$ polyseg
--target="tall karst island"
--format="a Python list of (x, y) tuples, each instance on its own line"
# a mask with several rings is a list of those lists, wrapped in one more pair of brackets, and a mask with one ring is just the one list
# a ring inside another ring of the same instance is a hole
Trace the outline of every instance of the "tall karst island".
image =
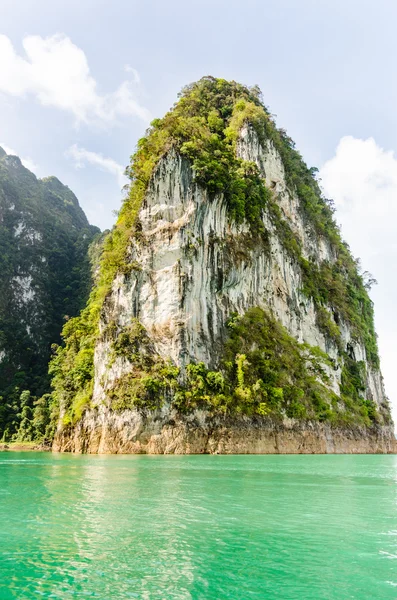
[(270, 453), (393, 452), (394, 438), (389, 405), (383, 388), (371, 302), (367, 293), (368, 286), (334, 222), (332, 204), (323, 198), (312, 169), (307, 168), (291, 139), (275, 123), (261, 100), (260, 90), (207, 76), (183, 90), (177, 103), (162, 119), (155, 120), (138, 146), (127, 172), (132, 180), (115, 227), (105, 240), (97, 280), (81, 316), (68, 320), (63, 331), (64, 342), (49, 365), (53, 380), (53, 402), (60, 410), (53, 448), (57, 450), (108, 453)]

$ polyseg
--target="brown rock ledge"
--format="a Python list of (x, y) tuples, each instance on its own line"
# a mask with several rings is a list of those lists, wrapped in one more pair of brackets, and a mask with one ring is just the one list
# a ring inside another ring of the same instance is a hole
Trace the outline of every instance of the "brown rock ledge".
[(304, 422), (287, 419), (279, 422), (243, 417), (236, 419), (211, 417), (200, 411), (188, 416), (183, 416), (165, 411), (144, 414), (137, 411), (126, 411), (122, 413), (116, 413), (104, 410), (90, 410), (75, 427), (58, 429), (52, 450), (62, 452), (112, 454), (206, 454), (322, 454), (397, 453), (397, 445), (392, 426), (354, 427), (340, 428), (317, 422)]

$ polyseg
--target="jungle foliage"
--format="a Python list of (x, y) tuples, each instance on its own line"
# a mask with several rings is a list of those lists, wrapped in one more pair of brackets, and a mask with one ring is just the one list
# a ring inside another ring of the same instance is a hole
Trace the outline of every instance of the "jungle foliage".
[(249, 309), (243, 316), (233, 315), (227, 323), (228, 337), (217, 371), (210, 370), (202, 363), (186, 365), (185, 377), (181, 380), (179, 369), (161, 359), (154, 351), (145, 330), (138, 321), (118, 332), (113, 343), (113, 351), (120, 357), (125, 357), (132, 365), (132, 370), (117, 380), (107, 393), (113, 410), (140, 408), (151, 410), (159, 409), (167, 399), (183, 414), (198, 409), (203, 409), (214, 415), (234, 416), (238, 415), (257, 416), (267, 416), (277, 419), (284, 417), (330, 422), (336, 425), (351, 424), (368, 426), (379, 420), (379, 415), (373, 402), (365, 400), (365, 365), (347, 358), (347, 366), (343, 366), (342, 387), (342, 397), (338, 396), (330, 390), (330, 376), (340, 365), (318, 348), (298, 343), (274, 317), (271, 313), (257, 307)]
[[(21, 426), (25, 437), (36, 437), (44, 433), (40, 411), (51, 411), (49, 398), (50, 386), (48, 367), (52, 344), (60, 342), (60, 333), (66, 319), (79, 313), (87, 299), (91, 283), (91, 268), (87, 250), (98, 229), (90, 226), (73, 193), (54, 177), (38, 180), (35, 175), (23, 166), (18, 158), (0, 151), (0, 387), (0, 439), (7, 440), (16, 435)], [(33, 423), (34, 434), (27, 427), (28, 420)]]

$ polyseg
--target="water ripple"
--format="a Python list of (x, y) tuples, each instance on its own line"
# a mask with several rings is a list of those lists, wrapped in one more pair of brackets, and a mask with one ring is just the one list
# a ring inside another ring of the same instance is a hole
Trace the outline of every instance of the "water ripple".
[(394, 456), (200, 456), (164, 457), (134, 456), (105, 457), (40, 454), (3, 453), (0, 462), (0, 600), (28, 600), (36, 598), (122, 600), (130, 598), (176, 600), (266, 599), (341, 600), (353, 599), (396, 600), (397, 516), (397, 462)]

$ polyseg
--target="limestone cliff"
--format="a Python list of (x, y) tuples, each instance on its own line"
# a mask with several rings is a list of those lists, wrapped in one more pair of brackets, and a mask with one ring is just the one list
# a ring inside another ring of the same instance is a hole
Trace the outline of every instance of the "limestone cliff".
[[(65, 330), (66, 346), (53, 361), (54, 384), (61, 411), (54, 448), (63, 450), (106, 452), (390, 452), (394, 443), (389, 409), (379, 367), (371, 303), (358, 270), (332, 219), (332, 205), (323, 199), (316, 182), (285, 133), (276, 129), (256, 90), (207, 77), (186, 89), (178, 105), (161, 121), (155, 122), (150, 133), (140, 144), (130, 170), (132, 181), (130, 195), (120, 214), (118, 225), (109, 237), (102, 264), (102, 278), (85, 312)], [(83, 385), (80, 372), (71, 373), (81, 363), (85, 365)]]

